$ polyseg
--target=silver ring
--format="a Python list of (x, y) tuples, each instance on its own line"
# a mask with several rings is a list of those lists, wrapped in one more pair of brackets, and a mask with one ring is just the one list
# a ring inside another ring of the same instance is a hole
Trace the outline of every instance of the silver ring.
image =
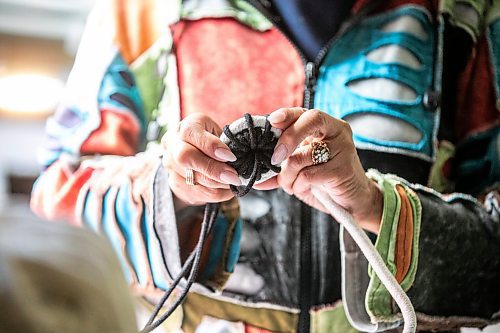
[(186, 184), (191, 185), (196, 185), (194, 178), (194, 174), (193, 169), (189, 168), (185, 168), (185, 178)]
[(318, 141), (312, 143), (312, 151), (311, 156), (313, 165), (316, 165), (321, 164), (327, 162), (330, 158), (330, 151), (327, 145), (324, 141)]

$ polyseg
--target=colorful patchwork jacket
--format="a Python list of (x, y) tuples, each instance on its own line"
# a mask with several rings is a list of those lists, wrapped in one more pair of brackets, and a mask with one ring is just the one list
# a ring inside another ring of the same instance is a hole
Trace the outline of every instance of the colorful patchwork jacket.
[[(40, 155), (44, 169), (33, 189), (31, 209), (45, 218), (87, 227), (108, 238), (117, 253), (130, 286), (147, 308), (175, 277), (198, 237), (202, 207), (194, 207), (175, 213), (166, 170), (162, 169), (158, 138), (176, 127), (181, 118), (194, 112), (203, 112), (225, 125), (247, 113), (266, 114), (280, 107), (305, 105), (350, 122), (361, 161), (385, 194), (381, 228), (374, 244), (415, 305), (420, 330), (454, 330), (463, 326), (483, 327), (500, 319), (500, 226), (499, 213), (500, 149), (499, 119), (500, 103), (500, 0), (357, 1), (345, 22), (315, 61), (306, 61), (282, 24), (270, 1), (216, 0), (99, 0), (89, 20), (61, 106), (47, 122), (47, 141)], [(307, 206), (280, 190), (264, 192), (254, 191), (242, 199), (224, 203), (203, 255), (203, 268), (184, 305), (165, 323), (165, 331), (206, 332), (323, 332), (388, 331), (402, 325), (397, 307), (349, 235), (330, 217)]]

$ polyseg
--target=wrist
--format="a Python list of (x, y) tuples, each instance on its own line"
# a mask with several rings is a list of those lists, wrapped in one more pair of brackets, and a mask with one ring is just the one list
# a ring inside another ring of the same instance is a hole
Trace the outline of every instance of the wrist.
[(382, 191), (375, 181), (367, 178), (367, 184), (365, 192), (362, 196), (365, 200), (364, 199), (360, 210), (357, 214), (353, 214), (353, 216), (362, 228), (376, 234), (378, 234), (380, 227), (382, 218), (384, 199), (383, 193)]

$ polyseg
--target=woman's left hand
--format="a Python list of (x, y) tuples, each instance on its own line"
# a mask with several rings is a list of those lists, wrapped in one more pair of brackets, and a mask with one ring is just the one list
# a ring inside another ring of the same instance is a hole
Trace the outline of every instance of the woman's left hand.
[[(261, 189), (269, 189), (281, 187), (289, 194), (294, 195), (306, 203), (320, 210), (327, 212), (323, 206), (314, 196), (311, 192), (311, 185), (322, 186), (334, 201), (351, 213), (361, 226), (367, 230), (378, 233), (383, 209), (383, 195), (377, 185), (367, 177), (358, 157), (352, 138), (352, 132), (349, 124), (344, 121), (334, 118), (319, 110), (299, 108), (283, 108), (273, 112), (268, 118), (272, 126), (284, 130), (277, 143), (271, 162), (275, 165), (281, 163), (282, 171), (275, 177), (254, 187)], [(324, 141), (330, 150), (330, 159), (324, 163), (313, 165), (311, 143), (315, 141)]]

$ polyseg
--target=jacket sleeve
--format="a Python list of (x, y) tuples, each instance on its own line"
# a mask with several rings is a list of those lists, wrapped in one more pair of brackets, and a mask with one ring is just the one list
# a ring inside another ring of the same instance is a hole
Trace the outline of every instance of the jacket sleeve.
[[(388, 267), (410, 298), (417, 313), (419, 330), (453, 330), (462, 327), (483, 327), (496, 321), (500, 307), (500, 291), (497, 284), (500, 279), (500, 225), (498, 196), (489, 195), (485, 206), (470, 196), (457, 193), (444, 196), (424, 186), (411, 184), (395, 176), (381, 174), (372, 170), (368, 173), (372, 179), (376, 180), (384, 191), (384, 209), (381, 228), (375, 245)], [(379, 332), (395, 328), (403, 323), (401, 315), (387, 290), (370, 268), (360, 249), (344, 229), (341, 233), (343, 276), (343, 296), (347, 314), (353, 326), (358, 330)]]
[[(445, 46), (465, 49), (461, 52), (445, 51), (445, 74), (455, 78), (443, 77), (446, 95), (442, 107), (448, 108), (441, 117), (445, 131), (441, 133), (440, 153), (434, 166), (430, 185), (441, 191), (452, 191), (445, 196), (425, 186), (412, 184), (396, 176), (369, 170), (368, 175), (379, 184), (384, 193), (384, 209), (380, 231), (375, 245), (390, 270), (407, 293), (416, 309), (419, 330), (450, 331), (465, 327), (483, 327), (499, 321), (500, 305), (500, 258), (499, 129), (500, 96), (499, 91), (500, 55), (500, 1), (493, 1), (490, 7), (480, 9), (485, 12), (486, 31), (473, 26), (468, 15), (449, 17), (444, 29)], [(370, 331), (386, 331), (401, 325), (402, 319), (399, 310), (388, 292), (371, 270), (358, 247), (347, 232), (342, 231), (343, 294), (347, 314), (356, 329)], [(465, 1), (460, 6), (477, 9)]]
[[(138, 293), (155, 293), (166, 288), (173, 277), (166, 258), (174, 258), (180, 263), (181, 244), (190, 244), (189, 239), (178, 239), (177, 225), (183, 223), (176, 218), (166, 174), (161, 181), (156, 178), (159, 171), (164, 172), (161, 166), (161, 150), (153, 144), (146, 145), (147, 125), (161, 100), (164, 77), (158, 75), (157, 64), (170, 48), (167, 25), (163, 21), (160, 29), (155, 25), (156, 1), (112, 1), (99, 1), (89, 18), (61, 105), (47, 123), (47, 141), (40, 155), (44, 169), (34, 186), (31, 201), (32, 210), (43, 218), (87, 227), (108, 238), (119, 257), (125, 277)], [(214, 268), (205, 278), (220, 288), (225, 281), (220, 275), (228, 275), (232, 268), (228, 258), (230, 252), (237, 256), (238, 250), (237, 242), (228, 241), (239, 236), (234, 230), (240, 221), (220, 215), (216, 224), (217, 236), (210, 239), (207, 257), (216, 259), (208, 260)], [(161, 192), (161, 200), (156, 197), (152, 187), (156, 183)], [(155, 208), (162, 212), (161, 221), (154, 213), (153, 204), (163, 205)], [(157, 228), (158, 224), (168, 229), (171, 233)], [(189, 237), (197, 237), (196, 233), (183, 233)], [(154, 45), (161, 38), (161, 47)], [(159, 240), (168, 238), (166, 243)]]
[[(440, 195), (423, 187), (412, 186), (422, 205), (422, 218), (420, 229), (418, 272), (408, 293), (418, 311), (429, 316), (451, 317), (447, 321), (451, 328), (469, 323), (474, 326), (482, 326), (497, 317), (500, 309), (500, 289), (497, 284), (500, 279), (500, 222), (499, 218), (500, 162), (499, 92), (500, 54), (500, 1), (494, 1), (484, 8), (483, 28), (477, 30), (477, 35), (473, 35), (470, 51), (466, 53), (463, 69), (459, 71), (456, 83), (456, 94), (447, 97), (455, 99), (455, 152), (450, 177), (453, 181), (455, 193)], [(433, 328), (431, 317), (422, 317), (421, 321)], [(461, 15), (457, 19), (467, 20), (467, 15)], [(449, 52), (447, 57), (457, 57)], [(452, 50), (454, 46), (444, 44)]]

